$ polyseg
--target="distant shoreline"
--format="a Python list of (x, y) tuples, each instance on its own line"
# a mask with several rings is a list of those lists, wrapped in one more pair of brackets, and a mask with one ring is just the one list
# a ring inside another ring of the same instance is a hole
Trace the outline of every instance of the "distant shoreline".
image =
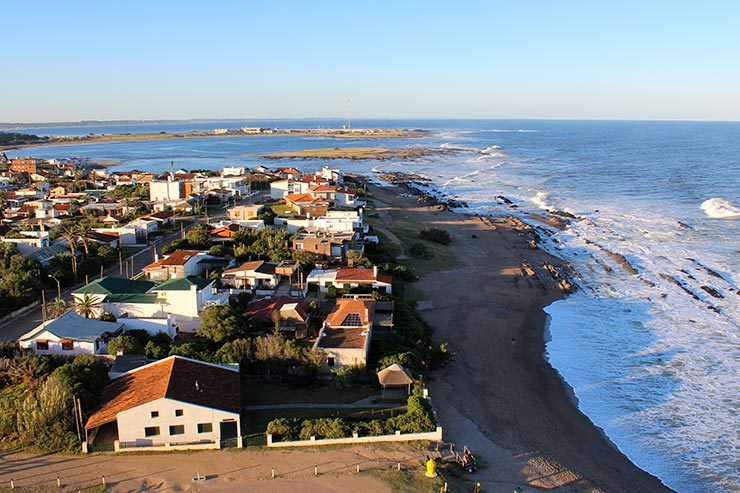
[(312, 149), (297, 151), (290, 151), (261, 154), (260, 157), (271, 160), (292, 159), (321, 159), (332, 160), (337, 159), (360, 160), (375, 160), (382, 161), (390, 159), (416, 160), (443, 154), (448, 154), (455, 151), (440, 149), (436, 149), (425, 147), (393, 148), (381, 147), (345, 148), (335, 147), (331, 148)]
[(107, 134), (97, 134), (81, 136), (52, 136), (43, 141), (21, 144), (0, 146), (0, 151), (46, 146), (53, 146), (121, 142), (152, 141), (178, 139), (213, 138), (218, 137), (224, 138), (255, 137), (308, 136), (340, 139), (355, 138), (372, 139), (419, 138), (428, 135), (430, 131), (423, 129), (286, 129), (282, 130), (248, 133), (234, 130), (230, 130), (225, 133), (168, 133), (164, 132), (131, 134), (127, 133)]

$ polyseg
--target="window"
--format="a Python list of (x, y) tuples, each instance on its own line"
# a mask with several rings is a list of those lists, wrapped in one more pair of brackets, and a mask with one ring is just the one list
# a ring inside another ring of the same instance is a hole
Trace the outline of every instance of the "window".
[(169, 426), (169, 434), (172, 435), (181, 435), (185, 433), (184, 426), (185, 425), (173, 425)]
[(36, 350), (40, 350), (45, 351), (49, 350), (49, 345), (47, 340), (37, 340), (36, 343)]
[(209, 433), (213, 431), (213, 428), (212, 423), (199, 423), (197, 426), (198, 433)]
[(73, 341), (69, 340), (62, 340), (61, 343), (62, 350), (66, 351), (70, 351), (73, 350)]
[(183, 410), (181, 409), (176, 409), (175, 411), (175, 415), (176, 417), (180, 417), (183, 416)]
[(145, 427), (145, 435), (146, 437), (157, 436), (160, 434), (160, 428), (158, 427)]
[(155, 418), (159, 417), (159, 412), (157, 411), (151, 411), (151, 418)]
[(327, 362), (328, 366), (330, 367), (334, 367), (335, 365), (335, 358), (333, 357), (328, 357)]

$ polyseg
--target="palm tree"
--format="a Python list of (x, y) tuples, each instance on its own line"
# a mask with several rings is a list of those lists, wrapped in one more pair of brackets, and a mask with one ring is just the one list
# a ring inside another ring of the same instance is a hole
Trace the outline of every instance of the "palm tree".
[(72, 255), (72, 270), (76, 279), (77, 271), (77, 243), (78, 237), (76, 227), (72, 224), (62, 224), (60, 228), (60, 233), (59, 238), (65, 241)]
[(88, 318), (95, 317), (97, 309), (100, 305), (99, 301), (89, 294), (85, 294), (80, 298), (75, 299), (74, 311), (81, 316)]
[(68, 307), (67, 303), (63, 299), (57, 298), (52, 302), (47, 305), (47, 311), (49, 318), (57, 318), (63, 314), (67, 311)]
[(89, 255), (89, 241), (87, 237), (93, 230), (90, 224), (86, 222), (78, 222), (74, 227), (74, 231), (77, 236), (77, 241), (82, 244), (84, 250), (86, 255)]

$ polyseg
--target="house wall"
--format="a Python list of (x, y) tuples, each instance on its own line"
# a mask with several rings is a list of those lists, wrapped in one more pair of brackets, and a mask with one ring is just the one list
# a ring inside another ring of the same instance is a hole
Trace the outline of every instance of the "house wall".
[[(19, 346), (23, 349), (32, 349), (36, 354), (45, 355), (69, 355), (92, 354), (107, 354), (107, 345), (101, 341), (98, 342), (97, 349), (95, 343), (82, 341), (73, 341), (73, 350), (63, 350), (61, 343), (62, 339), (45, 330), (34, 336), (32, 340), (20, 341)], [(48, 341), (49, 350), (36, 350), (36, 340), (44, 340)]]
[(163, 303), (104, 303), (103, 306), (106, 311), (111, 313), (118, 318), (120, 316), (124, 316), (124, 314), (130, 318), (160, 318), (166, 316), (166, 305)]
[(177, 334), (169, 318), (132, 318), (122, 317), (117, 319), (118, 322), (124, 324), (124, 330), (146, 330), (149, 334), (153, 336), (161, 332), (173, 337)]
[(182, 182), (176, 181), (152, 181), (150, 184), (150, 200), (155, 201), (159, 201), (176, 200), (184, 198), (182, 187)]
[[(240, 421), (238, 413), (232, 413), (173, 400), (166, 398), (162, 398), (125, 411), (118, 414), (117, 421), (119, 442), (134, 442), (137, 446), (160, 445), (167, 443), (195, 442), (204, 440), (217, 441), (221, 439), (220, 432), (220, 422), (229, 420), (236, 421), (238, 433), (240, 433)], [(169, 429), (170, 425), (184, 425), (185, 433), (180, 435), (169, 435)], [(208, 433), (197, 433), (197, 427), (198, 423), (211, 423), (213, 430)], [(159, 436), (145, 437), (145, 428), (159, 426)], [(183, 416), (177, 417), (174, 412), (179, 409), (183, 409)], [(151, 411), (159, 412), (159, 417), (152, 418)]]
[[(348, 366), (359, 365), (366, 366), (366, 352), (365, 348), (323, 348), (319, 346), (319, 348), (325, 353), (326, 358), (320, 369), (321, 372), (326, 373), (330, 372), (332, 370)], [(328, 366), (328, 360), (331, 356), (335, 359), (335, 364), (332, 368)]]

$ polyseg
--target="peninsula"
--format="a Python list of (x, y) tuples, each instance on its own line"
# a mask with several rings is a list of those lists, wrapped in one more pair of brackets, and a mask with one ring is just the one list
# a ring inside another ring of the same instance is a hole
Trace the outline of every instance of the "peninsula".
[(398, 138), (418, 138), (428, 135), (428, 130), (421, 129), (381, 128), (365, 128), (349, 129), (345, 128), (293, 129), (272, 129), (256, 127), (247, 127), (239, 129), (222, 129), (204, 130), (176, 133), (161, 132), (153, 133), (110, 133), (79, 135), (38, 136), (31, 134), (5, 133), (0, 131), (0, 150), (5, 150), (46, 145), (58, 145), (92, 143), (142, 141), (152, 140), (183, 139), (217, 137), (222, 137), (291, 136), (301, 136), (335, 138), (391, 139)]
[(391, 159), (416, 160), (451, 152), (449, 150), (439, 149), (434, 149), (423, 147), (399, 148), (371, 147), (345, 148), (334, 147), (330, 148), (312, 149), (296, 151), (291, 151), (263, 154), (260, 156), (266, 159), (346, 159), (357, 160), (377, 160), (381, 161)]

